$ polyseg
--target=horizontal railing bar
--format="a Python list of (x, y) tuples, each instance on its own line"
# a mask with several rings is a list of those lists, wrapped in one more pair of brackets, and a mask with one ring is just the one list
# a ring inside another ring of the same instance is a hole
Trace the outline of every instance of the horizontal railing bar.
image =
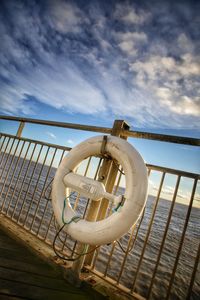
[(175, 175), (179, 175), (183, 177), (186, 177), (195, 179), (199, 180), (200, 178), (200, 174), (190, 172), (174, 169), (169, 168), (165, 167), (159, 166), (148, 164), (146, 164), (147, 168), (148, 168), (152, 170), (168, 173)]
[(128, 130), (130, 131), (125, 130), (121, 130), (122, 133), (121, 134), (126, 136), (129, 137), (146, 139), (158, 141), (162, 142), (166, 142), (180, 144), (184, 144), (194, 146), (200, 146), (200, 139), (196, 138), (186, 137), (173, 135), (169, 135), (153, 133), (136, 131)]
[[(150, 169), (157, 171), (164, 172), (176, 175), (181, 175), (179, 176), (187, 177), (195, 179), (200, 179), (200, 174), (184, 171), (170, 168), (159, 166), (154, 165), (150, 164), (146, 164), (146, 166)], [(20, 137), (21, 138), (16, 138), (16, 136), (14, 135), (9, 134), (5, 133), (6, 134), (2, 133), (2, 136), (18, 139), (24, 141), (35, 143), (45, 146), (57, 148), (61, 150), (70, 151), (71, 149), (71, 147), (63, 146), (46, 142), (41, 141), (32, 139)]]
[(57, 144), (53, 144), (51, 143), (45, 142), (38, 140), (31, 139), (22, 137), (18, 137), (16, 138), (16, 136), (14, 135), (9, 134), (5, 133), (2, 133), (2, 136), (11, 137), (9, 138), (14, 138), (24, 141), (31, 142), (31, 143), (35, 143), (46, 146), (60, 149), (61, 150), (70, 151), (71, 149), (71, 147), (63, 146)]
[(97, 270), (96, 269), (92, 269), (90, 265), (85, 265), (84, 268), (85, 269), (92, 273), (101, 279), (109, 283), (114, 287), (116, 287), (121, 290), (125, 293), (130, 297), (133, 297), (133, 299), (144, 300), (145, 300), (145, 298), (137, 293), (135, 292), (132, 294), (130, 294), (130, 289), (121, 284), (117, 284), (115, 280), (114, 280), (110, 277), (106, 276), (103, 276), (103, 274)]
[[(86, 125), (71, 123), (53, 121), (36, 119), (18, 117), (10, 116), (0, 116), (0, 119), (22, 122), (37, 124), (51, 126), (60, 127), (64, 128), (80, 130), (110, 134), (112, 133), (112, 128), (89, 125)], [(153, 133), (136, 131), (130, 130), (126, 130), (122, 129), (121, 134), (128, 137), (139, 138), (154, 140), (162, 142), (166, 142), (173, 143), (190, 145), (195, 146), (200, 146), (200, 139), (196, 138), (185, 137), (181, 136), (169, 135)]]
[(88, 131), (105, 133), (109, 134), (113, 131), (112, 130), (111, 128), (95, 126), (91, 125), (86, 125), (71, 123), (61, 122), (45, 120), (35, 119), (18, 117), (8, 116), (0, 116), (0, 119), (23, 122), (36, 124), (43, 125), (59, 127), (71, 129), (81, 130)]

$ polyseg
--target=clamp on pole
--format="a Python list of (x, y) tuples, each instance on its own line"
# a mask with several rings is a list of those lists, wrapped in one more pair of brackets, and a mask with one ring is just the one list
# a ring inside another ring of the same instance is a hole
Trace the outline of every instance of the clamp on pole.
[(105, 156), (106, 154), (106, 150), (105, 149), (107, 142), (107, 135), (105, 135), (104, 134), (103, 139), (100, 152), (101, 154), (101, 155)]

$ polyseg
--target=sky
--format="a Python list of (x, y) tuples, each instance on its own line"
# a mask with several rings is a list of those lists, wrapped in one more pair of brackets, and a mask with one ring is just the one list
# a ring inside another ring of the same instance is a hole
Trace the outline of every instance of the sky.
[[(0, 5), (0, 34), (1, 38), (0, 55), (0, 114), (11, 115), (70, 122), (112, 127), (114, 119), (125, 119), (134, 129), (162, 133), (196, 137), (200, 136), (200, 51), (200, 1), (111, 1), (99, 0), (87, 1), (83, 0), (71, 1), (58, 0), (40, 1), (27, 1), (1, 0)], [(147, 162), (198, 173), (200, 169), (199, 150), (195, 147), (131, 139)], [(27, 125), (24, 131), (24, 135), (72, 146), (91, 135), (82, 132), (66, 131), (54, 128), (42, 128)], [(14, 123), (1, 122), (1, 128), (11, 132), (15, 129)]]

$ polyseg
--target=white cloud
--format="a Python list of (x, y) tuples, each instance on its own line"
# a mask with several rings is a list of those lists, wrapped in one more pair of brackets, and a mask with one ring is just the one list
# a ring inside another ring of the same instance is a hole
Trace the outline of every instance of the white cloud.
[(149, 92), (157, 100), (160, 105), (160, 107), (179, 115), (189, 115), (198, 117), (200, 114), (200, 97), (199, 90), (194, 88), (194, 83), (190, 81), (191, 76), (195, 76), (200, 75), (200, 70), (197, 57), (190, 54), (184, 54), (182, 61), (177, 62), (174, 58), (170, 57), (152, 56), (148, 57), (145, 61), (138, 61), (130, 64), (130, 70), (136, 73), (136, 84), (141, 88)]
[(138, 24), (140, 25), (147, 21), (150, 16), (150, 12), (146, 12), (140, 9), (141, 10), (136, 11), (133, 5), (129, 5), (127, 2), (124, 4), (117, 4), (114, 16), (115, 16), (115, 18), (120, 20), (127, 24)]
[(45, 133), (53, 139), (56, 139), (56, 135), (51, 132), (48, 131)]
[[(56, 62), (52, 56), (52, 67), (42, 66), (39, 68), (32, 69), (24, 75), (18, 73), (18, 71), (13, 72), (10, 76), (12, 83), (12, 89), (8, 89), (6, 84), (1, 91), (1, 100), (5, 108), (10, 108), (12, 112), (16, 113), (17, 107), (19, 102), (26, 104), (23, 100), (25, 94), (32, 95), (42, 102), (57, 108), (62, 108), (72, 112), (77, 112), (85, 114), (95, 114), (99, 112), (104, 112), (106, 109), (106, 105), (104, 97), (99, 90), (88, 81), (82, 75), (75, 65), (66, 61), (64, 62)], [(9, 103), (13, 103), (13, 108)]]
[(1, 96), (0, 101), (1, 111), (6, 114), (11, 115), (9, 114), (14, 114), (18, 115), (19, 113), (28, 114), (34, 114), (34, 108), (32, 104), (28, 103), (27, 102), (25, 98), (24, 100), (24, 96), (21, 92), (19, 87), (16, 88), (12, 86), (12, 87), (4, 85), (4, 86), (1, 87)]
[(53, 28), (56, 28), (59, 32), (64, 33), (72, 32), (77, 33), (81, 31), (81, 24), (85, 21), (87, 21), (86, 17), (82, 14), (81, 10), (74, 4), (76, 3), (70, 3), (66, 2), (63, 0), (55, 0), (57, 1), (52, 0), (51, 2), (50, 0), (50, 12), (51, 20), (53, 23)]
[(148, 39), (146, 34), (143, 32), (129, 32), (131, 31), (123, 33), (124, 32), (121, 32), (113, 33), (113, 35), (119, 44), (119, 48), (127, 54), (133, 56), (135, 56), (140, 48), (140, 46), (147, 42)]
[(192, 76), (192, 75), (196, 76), (200, 76), (200, 56), (194, 56), (189, 53), (186, 53), (181, 57), (183, 61), (182, 62), (182, 63), (176, 65), (177, 71), (178, 72), (183, 76)]
[(178, 46), (179, 46), (181, 51), (187, 52), (191, 53), (194, 49), (193, 43), (191, 41), (186, 35), (185, 33), (181, 33), (178, 38)]
[(190, 98), (186, 96), (182, 96), (179, 101), (178, 100), (175, 104), (174, 102), (174, 106), (171, 106), (170, 104), (170, 109), (176, 113), (182, 115), (191, 115), (199, 117), (200, 115), (200, 101), (199, 97), (195, 102), (194, 99), (190, 99)]
[(138, 51), (136, 47), (135, 46), (133, 41), (124, 41), (119, 44), (120, 49), (129, 54), (130, 55), (134, 55), (134, 56), (136, 55)]
[(124, 21), (128, 23), (137, 24), (142, 24), (145, 20), (145, 15), (137, 14), (133, 8), (132, 10), (120, 18)]
[(72, 145), (74, 144), (74, 141), (72, 139), (68, 139), (67, 142), (67, 144)]

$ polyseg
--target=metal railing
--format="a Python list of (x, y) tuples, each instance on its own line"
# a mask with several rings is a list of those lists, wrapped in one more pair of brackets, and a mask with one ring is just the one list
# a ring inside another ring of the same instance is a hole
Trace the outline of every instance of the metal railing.
[[(197, 299), (200, 292), (200, 272), (199, 267), (200, 245), (200, 220), (199, 215), (200, 209), (194, 205), (197, 188), (199, 184), (200, 175), (192, 173), (147, 164), (150, 182), (156, 178), (157, 184), (154, 188), (154, 195), (149, 197), (145, 208), (139, 221), (125, 236), (111, 244), (99, 247), (95, 252), (84, 257), (83, 266), (88, 270), (111, 284), (120, 290), (139, 299)], [(130, 131), (126, 123), (122, 121), (115, 122), (113, 128), (98, 127), (64, 123), (3, 116), (1, 119), (20, 121), (20, 125), (16, 135), (1, 133), (0, 146), (1, 155), (0, 164), (0, 212), (48, 244), (52, 246), (57, 229), (51, 205), (51, 183), (59, 164), (70, 148), (22, 137), (21, 136), (25, 122), (31, 123), (98, 132), (117, 135), (123, 137), (132, 136), (186, 144), (197, 146), (200, 144), (199, 139), (179, 138), (173, 136), (157, 135), (146, 133), (137, 133)], [(121, 184), (124, 176), (119, 167), (117, 169), (113, 162), (100, 157), (92, 157), (87, 159), (78, 167), (77, 172), (83, 175), (92, 177), (97, 180), (102, 170), (108, 174), (105, 184), (107, 189), (117, 194), (124, 193)], [(82, 216), (92, 221), (96, 209), (90, 200), (75, 194), (70, 199), (74, 209)], [(68, 235), (62, 232), (55, 245), (59, 253), (76, 255), (80, 248), (77, 242), (72, 240)], [(112, 211), (112, 207), (102, 201), (101, 208), (101, 214), (98, 218), (108, 216)], [(186, 204), (180, 203), (182, 188), (187, 182), (188, 190), (188, 199), (184, 200)], [(168, 200), (164, 199), (167, 189), (168, 195)], [(169, 181), (172, 188), (168, 189)]]

